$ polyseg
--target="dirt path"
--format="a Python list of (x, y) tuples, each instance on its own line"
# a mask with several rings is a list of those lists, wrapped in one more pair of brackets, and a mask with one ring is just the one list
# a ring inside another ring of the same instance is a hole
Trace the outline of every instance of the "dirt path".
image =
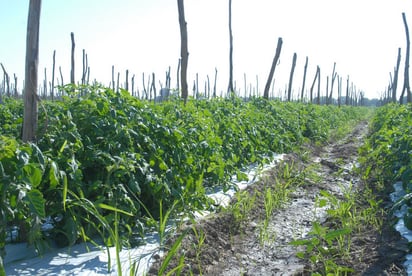
[[(316, 199), (322, 189), (335, 196), (341, 197), (344, 189), (362, 189), (362, 182), (353, 170), (357, 160), (358, 148), (362, 143), (367, 131), (367, 125), (365, 122), (358, 125), (353, 132), (343, 139), (322, 148), (313, 149), (307, 160), (303, 161), (293, 154), (286, 157), (294, 167), (304, 168), (310, 166), (313, 173), (312, 177), (303, 176), (303, 183), (291, 192), (289, 200), (280, 208), (274, 212), (267, 226), (266, 237), (262, 240), (262, 214), (264, 210), (263, 202), (259, 202), (249, 215), (247, 223), (235, 223), (233, 216), (224, 212), (202, 220), (196, 226), (198, 236), (192, 233), (187, 235), (182, 245), (181, 254), (185, 254), (185, 265), (182, 271), (182, 275), (187, 275), (190, 271), (196, 275), (311, 275), (307, 271), (308, 264), (296, 257), (297, 247), (288, 244), (293, 240), (305, 237), (311, 229), (313, 221), (325, 222), (326, 216), (326, 208), (320, 208), (316, 206)], [(344, 264), (355, 268), (355, 275), (405, 275), (401, 267), (402, 259), (407, 249), (405, 243), (391, 227), (385, 225), (381, 234), (372, 229), (357, 235), (353, 235), (351, 250), (352, 262)], [(269, 181), (273, 181), (281, 171), (274, 169), (249, 189), (251, 194), (263, 191)], [(159, 263), (156, 263), (149, 274), (156, 274)], [(204, 239), (203, 243), (199, 247), (199, 232)], [(172, 263), (171, 267), (177, 267), (178, 257)]]

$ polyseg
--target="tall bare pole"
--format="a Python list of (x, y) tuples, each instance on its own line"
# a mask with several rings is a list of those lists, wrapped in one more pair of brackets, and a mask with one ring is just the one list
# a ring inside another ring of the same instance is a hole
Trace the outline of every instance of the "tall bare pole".
[(266, 83), (263, 97), (266, 99), (270, 98), (269, 97), (269, 92), (276, 66), (278, 62), (280, 56), (282, 45), (283, 42), (281, 37), (278, 38), (278, 39), (275, 57), (274, 57), (269, 75)]
[(181, 60), (181, 58), (179, 58), (177, 69), (177, 84), (176, 88), (178, 92), (180, 89), (180, 77), (179, 79), (180, 74)]
[(1, 66), (4, 73), (5, 80), (5, 84), (7, 88), (6, 92), (8, 97), (10, 97), (10, 78), (2, 63), (0, 63), (0, 67)]
[(301, 95), (301, 101), (303, 101), (304, 93), (306, 78), (308, 63), (308, 56), (306, 56), (306, 59), (304, 68), (304, 72), (302, 84)]
[(289, 79), (288, 92), (288, 101), (291, 101), (291, 95), (292, 89), (293, 77), (296, 64), (297, 56), (297, 55), (298, 54), (294, 53), (293, 57), (291, 70)]
[(347, 77), (346, 93), (345, 105), (349, 105), (349, 74)]
[(73, 84), (75, 84), (75, 59), (74, 55), (75, 51), (75, 45), (74, 34), (75, 33), (71, 32), (71, 67), (70, 82)]
[(53, 101), (54, 97), (54, 89), (55, 73), (55, 60), (56, 50), (54, 50), (53, 55), (52, 73), (51, 88), (51, 98)]
[(333, 71), (332, 70), (331, 81), (331, 88), (329, 97), (328, 98), (327, 91), (326, 92), (326, 98), (327, 104), (332, 104), (333, 101), (332, 101), (334, 85), (335, 80), (337, 76), (336, 67), (336, 62), (334, 62)]
[(398, 52), (397, 61), (394, 73), (394, 77), (393, 82), (391, 88), (392, 86), (392, 102), (396, 103), (397, 99), (396, 98), (397, 87), (398, 81), (399, 70), (401, 58), (401, 48), (398, 48)]
[(230, 93), (234, 92), (233, 85), (233, 43), (232, 24), (232, 0), (229, 0), (229, 76), (228, 93)]
[(318, 81), (317, 97), (317, 104), (320, 105), (320, 95), (321, 79), (320, 68), (319, 66), (317, 67)]
[(407, 94), (407, 102), (410, 103), (411, 101), (411, 94), (409, 80), (409, 66), (410, 46), (410, 41), (408, 24), (407, 23), (405, 13), (402, 13), (403, 22), (405, 27), (406, 39), (407, 44), (405, 60), (404, 79), (404, 84), (402, 93), (400, 99), (400, 103), (402, 104), (403, 102), (403, 98), (406, 91)]
[(313, 101), (313, 91), (315, 83), (319, 76), (318, 75), (320, 74), (320, 70), (319, 66), (317, 66), (317, 70), (313, 81), (310, 89), (310, 103), (314, 102)]
[(25, 75), (24, 104), (24, 116), (22, 136), (23, 141), (36, 141), (36, 135), (38, 119), (38, 107), (37, 105), (38, 97), (37, 93), (38, 89), (38, 71), (39, 49), (39, 30), (40, 22), (41, 0), (30, 0), (29, 9), (27, 28), (26, 45)]
[(188, 60), (188, 45), (187, 24), (185, 19), (184, 6), (184, 1), (182, 0), (177, 0), (178, 8), (179, 20), (181, 39), (181, 80), (182, 98), (183, 98), (185, 103), (186, 103), (188, 96), (187, 72)]

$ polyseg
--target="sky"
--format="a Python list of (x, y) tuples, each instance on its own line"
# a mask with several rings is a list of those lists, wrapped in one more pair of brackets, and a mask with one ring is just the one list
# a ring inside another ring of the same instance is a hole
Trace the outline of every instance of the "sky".
[[(248, 94), (253, 89), (262, 93), (265, 85), (276, 49), (278, 38), (282, 36), (283, 42), (280, 60), (275, 72), (274, 92), (279, 94), (287, 88), (293, 55), (298, 54), (292, 87), (296, 96), (301, 90), (305, 60), (308, 56), (306, 90), (310, 87), (319, 64), (321, 71), (321, 89), (326, 90), (326, 76), (330, 76), (335, 62), (337, 74), (343, 78), (345, 90), (347, 78), (369, 98), (380, 97), (388, 85), (396, 63), (398, 48), (402, 48), (401, 75), (403, 75), (406, 44), (406, 37), (401, 13), (406, 12), (408, 23), (412, 29), (412, 0), (232, 0), (233, 60), (233, 71), (236, 89), (242, 96), (246, 88)], [(45, 67), (48, 81), (51, 81), (53, 51), (56, 50), (56, 78), (61, 83), (58, 67), (62, 70), (64, 84), (70, 80), (70, 59), (71, 45), (70, 32), (74, 33), (76, 45), (76, 81), (80, 81), (82, 70), (82, 50), (86, 51), (90, 68), (90, 79), (109, 85), (112, 78), (112, 65), (119, 72), (121, 81), (125, 81), (125, 71), (129, 69), (129, 78), (135, 75), (136, 87), (142, 91), (142, 75), (148, 76), (155, 72), (157, 85), (165, 85), (166, 71), (171, 68), (171, 87), (176, 87), (176, 73), (180, 52), (180, 35), (176, 0), (42, 0), (40, 28), (39, 78), (43, 81)], [(204, 91), (208, 76), (212, 86), (217, 68), (217, 90), (226, 92), (229, 78), (229, 51), (228, 0), (184, 0), (188, 33), (189, 62), (188, 67), (188, 84), (191, 91), (197, 74), (200, 91)], [(14, 73), (18, 78), (18, 87), (22, 89), (24, 76), (26, 30), (29, 0), (0, 0), (0, 60), (11, 77)], [(403, 80), (401, 76), (398, 91), (402, 88)]]

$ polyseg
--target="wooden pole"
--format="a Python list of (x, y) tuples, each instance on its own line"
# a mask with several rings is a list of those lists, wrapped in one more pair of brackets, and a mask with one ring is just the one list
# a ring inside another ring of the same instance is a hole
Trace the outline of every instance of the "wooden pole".
[(229, 0), (229, 76), (228, 93), (232, 93), (234, 92), (233, 85), (233, 43), (232, 24), (232, 0)]
[(306, 76), (308, 64), (308, 56), (306, 56), (306, 59), (304, 68), (304, 72), (302, 85), (301, 96), (301, 101), (303, 101), (304, 94), (304, 90), (305, 86)]
[(170, 90), (171, 76), (170, 77), (171, 72), (171, 68), (169, 65), (168, 70), (166, 73), (166, 88)]
[(54, 88), (55, 72), (55, 60), (56, 50), (54, 50), (53, 55), (52, 73), (51, 88), (51, 99), (54, 100)]
[(143, 99), (145, 96), (147, 100), (147, 91), (145, 81), (145, 75), (143, 71), (142, 75), (143, 91), (144, 95), (142, 95)]
[(402, 93), (400, 99), (400, 103), (402, 104), (403, 102), (403, 98), (406, 91), (407, 94), (407, 102), (410, 103), (412, 99), (411, 98), (411, 93), (409, 81), (409, 67), (410, 47), (410, 41), (408, 23), (407, 25), (406, 17), (405, 13), (402, 13), (403, 22), (405, 27), (406, 39), (407, 46), (406, 49), (405, 64), (404, 69), (404, 84)]
[(131, 86), (132, 84), (131, 92), (133, 97), (137, 96), (135, 94), (135, 88), (134, 90), (135, 82), (135, 75), (134, 73), (131, 79)]
[(198, 98), (200, 96), (199, 87), (198, 73), (196, 73), (196, 98)]
[(321, 84), (320, 86), (321, 82), (320, 68), (319, 66), (317, 67), (319, 72), (318, 75), (318, 84), (317, 99), (317, 104), (320, 105), (320, 90)]
[(320, 71), (319, 66), (317, 66), (317, 70), (313, 81), (310, 89), (310, 103), (312, 103), (313, 99), (313, 91), (315, 83), (318, 77), (318, 75)]
[(116, 94), (117, 93), (119, 93), (120, 79), (120, 72), (118, 72), (117, 77)]
[(14, 84), (15, 82), (14, 87), (14, 93), (16, 99), (18, 96), (18, 92), (17, 85), (18, 81), (17, 83), (17, 78), (16, 74), (13, 74), (14, 78)]
[(43, 89), (43, 97), (47, 97), (47, 70), (45, 66), (44, 70), (44, 74)]
[(292, 89), (293, 77), (296, 64), (297, 56), (297, 55), (298, 54), (294, 53), (293, 57), (291, 70), (289, 79), (288, 92), (288, 101), (291, 101), (291, 95)]
[(342, 85), (342, 77), (340, 76), (338, 76), (338, 107), (341, 107), (341, 101)]
[(81, 79), (82, 85), (83, 85), (87, 84), (87, 80), (88, 64), (88, 60), (87, 55), (84, 48), (82, 51), (82, 60), (83, 58), (82, 67), (82, 81)]
[(7, 88), (6, 91), (8, 97), (10, 97), (10, 78), (2, 63), (0, 63), (0, 67), (1, 66), (4, 73), (5, 84)]
[(328, 98), (329, 84), (329, 76), (327, 76), (326, 88), (325, 95), (325, 99), (327, 105), (328, 103)]
[(36, 135), (38, 120), (38, 107), (37, 105), (38, 97), (37, 93), (38, 89), (38, 77), (39, 43), (40, 11), (41, 13), (41, 0), (30, 0), (29, 9), (27, 28), (26, 47), (25, 74), (24, 104), (24, 115), (22, 136), (22, 140), (26, 142), (34, 142), (36, 139)]
[(259, 94), (259, 78), (257, 74), (256, 77), (256, 93)]
[(332, 104), (332, 100), (334, 84), (337, 74), (335, 71), (336, 69), (336, 62), (334, 62), (333, 71), (332, 70), (331, 81), (331, 88), (329, 98), (326, 94), (327, 98), (327, 100), (326, 98), (328, 104)]
[(345, 105), (349, 105), (349, 74), (347, 78), (346, 94)]
[(75, 33), (71, 32), (71, 69), (70, 80), (72, 84), (75, 84), (75, 50), (75, 45), (74, 34)]
[(181, 84), (182, 94), (181, 94), (185, 104), (186, 104), (188, 96), (187, 72), (188, 62), (188, 45), (187, 24), (185, 19), (184, 6), (184, 1), (182, 0), (177, 0), (180, 30), (181, 38)]
[(114, 65), (112, 65), (112, 89), (114, 93), (115, 89), (115, 84), (114, 73), (115, 75)]
[(61, 80), (61, 86), (64, 86), (64, 82), (62, 70), (60, 65), (59, 67), (59, 71)]
[(397, 59), (396, 66), (394, 70), (394, 76), (392, 84), (392, 102), (394, 102), (394, 104), (397, 100), (396, 96), (398, 80), (399, 71), (401, 59), (401, 48), (398, 48), (398, 54)]
[(127, 68), (126, 73), (125, 86), (125, 90), (129, 91), (129, 71)]
[(210, 82), (209, 75), (207, 75), (207, 98), (210, 99)]
[(152, 72), (152, 82), (150, 91), (154, 90), (153, 91), (154, 98), (153, 99), (155, 100), (157, 95), (156, 93), (155, 78), (155, 74), (156, 73)]
[(178, 92), (180, 89), (180, 75), (179, 77), (180, 73), (181, 59), (180, 57), (178, 61), (177, 72), (176, 70), (177, 74), (177, 84), (176, 88)]
[(278, 62), (280, 56), (282, 45), (283, 42), (281, 37), (278, 38), (278, 39), (275, 57), (274, 58), (272, 64), (266, 84), (263, 96), (266, 100), (267, 99), (269, 98), (269, 92), (276, 66)]

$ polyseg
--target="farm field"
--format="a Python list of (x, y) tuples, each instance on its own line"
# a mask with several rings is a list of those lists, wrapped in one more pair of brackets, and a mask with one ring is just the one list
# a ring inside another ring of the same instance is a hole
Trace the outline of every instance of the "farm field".
[[(315, 147), (306, 159), (294, 154), (286, 155), (284, 164), (265, 174), (259, 182), (249, 188), (246, 194), (234, 198), (232, 202), (233, 209), (226, 210), (195, 225), (188, 225), (190, 230), (182, 241), (181, 250), (170, 263), (170, 268), (179, 267), (179, 257), (185, 255), (185, 266), (181, 267), (182, 276), (192, 273), (196, 275), (309, 275), (375, 275), (406, 275), (403, 265), (403, 260), (407, 250), (407, 244), (393, 228), (393, 219), (386, 213), (391, 203), (384, 192), (374, 195), (368, 183), (363, 180), (359, 170), (354, 168), (357, 162), (359, 148), (366, 138), (368, 126), (363, 120), (347, 136), (323, 147)], [(274, 201), (280, 200), (267, 219), (268, 199), (268, 188), (277, 195), (272, 194)], [(161, 259), (158, 264), (153, 265), (151, 275), (157, 275), (160, 266), (165, 261)], [(243, 216), (240, 220), (235, 208), (243, 210)], [(285, 176), (285, 168), (293, 167), (292, 171)]]
[[(39, 129), (36, 144), (24, 144), (19, 140), (24, 106), (20, 100), (6, 98), (0, 108), (0, 176), (2, 224), (0, 243), (2, 248), (10, 239), (11, 229), (18, 229), (18, 235), (11, 242), (29, 242), (40, 252), (51, 246), (68, 247), (84, 241), (101, 240), (103, 245), (116, 248), (115, 254), (120, 255), (121, 248), (139, 247), (146, 232), (157, 231), (166, 257), (158, 262), (150, 273), (162, 274), (166, 271), (211, 275), (218, 273), (231, 275), (264, 273), (254, 270), (258, 266), (272, 272), (282, 272), (292, 264), (298, 273), (307, 272), (366, 271), (367, 265), (380, 264), (382, 270), (395, 269), (402, 271), (400, 258), (407, 252), (394, 250), (390, 242), (397, 242), (389, 226), (385, 208), (391, 183), (398, 179), (404, 181), (407, 192), (410, 184), (411, 105), (382, 107), (376, 110), (370, 108), (271, 101), (255, 98), (246, 102), (239, 98), (203, 100), (188, 100), (186, 105), (177, 99), (159, 103), (138, 100), (124, 91), (117, 93), (107, 88), (98, 86), (66, 86), (66, 96), (57, 101), (43, 101), (39, 113)], [(248, 190), (238, 193), (228, 208), (220, 208), (206, 195), (218, 188), (226, 191), (234, 187), (233, 181), (246, 179), (245, 167), (252, 164), (262, 165), (271, 161), (276, 153), (285, 153), (287, 157), (278, 167), (263, 175), (262, 180)], [(386, 252), (400, 253), (386, 263), (381, 262), (379, 247), (365, 255), (365, 246), (387, 244)], [(211, 211), (214, 215), (203, 222), (196, 222), (193, 215), (199, 211)], [(261, 252), (261, 259), (247, 259), (246, 248), (253, 243), (253, 250), (248, 253)], [(346, 213), (332, 212), (343, 208), (341, 202), (350, 202)], [(171, 221), (175, 222), (176, 231), (165, 231)], [(348, 262), (348, 256), (354, 256), (350, 250), (359, 250), (357, 257)], [(318, 240), (304, 240), (307, 234), (317, 236)], [(354, 221), (349, 218), (359, 208), (360, 212)], [(376, 118), (371, 121), (369, 134), (367, 122), (374, 113)], [(44, 231), (46, 220), (52, 226)], [(348, 254), (339, 258), (336, 252)], [(279, 256), (272, 255), (279, 250)]]

